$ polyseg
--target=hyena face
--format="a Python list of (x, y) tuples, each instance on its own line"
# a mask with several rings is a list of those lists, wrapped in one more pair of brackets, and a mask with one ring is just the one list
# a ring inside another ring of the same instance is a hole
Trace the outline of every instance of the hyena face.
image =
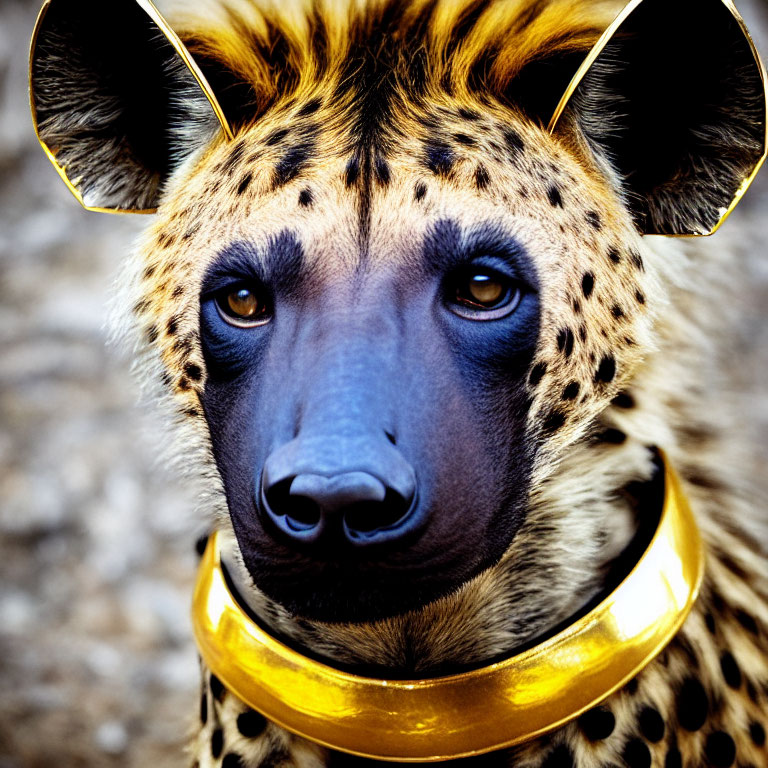
[[(199, 399), (243, 561), (257, 586), (294, 613), (327, 620), (370, 619), (402, 612), (447, 594), (500, 559), (523, 521), (536, 457), (562, 432), (576, 432), (613, 393), (647, 339), (646, 279), (631, 220), (593, 170), (584, 168), (542, 130), (527, 126), (511, 112), (480, 115), (477, 107), (429, 108), (402, 121), (402, 137), (385, 137), (389, 150), (368, 164), (333, 146), (350, 145), (355, 138), (321, 128), (333, 115), (299, 102), (274, 120), (211, 152), (171, 190), (147, 256), (153, 266), (145, 284), (160, 293), (152, 313), (167, 307), (154, 343), (163, 350), (170, 374), (187, 370), (175, 386)], [(192, 328), (194, 341), (178, 355), (182, 327)], [(297, 163), (285, 181), (278, 176), (287, 161)], [(181, 320), (175, 320), (182, 302), (189, 302)]]
[[(208, 16), (180, 21), (180, 28), (235, 127), (234, 141), (214, 138), (192, 119), (208, 103), (189, 96), (171, 122), (172, 148), (190, 154), (166, 183), (156, 221), (141, 251), (134, 310), (144, 343), (187, 423), (202, 439), (214, 488), (220, 483), (240, 561), (256, 588), (294, 615), (324, 621), (370, 621), (421, 608), (496, 568), (502, 600), (512, 542), (527, 524), (530, 550), (513, 567), (536, 583), (559, 579), (565, 595), (568, 571), (541, 554), (565, 534), (558, 519), (530, 522), (530, 509), (565, 448), (594, 433), (597, 418), (651, 347), (654, 305), (661, 301), (657, 266), (640, 244), (638, 221), (651, 231), (697, 231), (714, 225), (760, 147), (759, 73), (752, 71), (744, 89), (731, 88), (731, 72), (743, 78), (751, 51), (743, 43), (723, 50), (718, 29), (735, 21), (717, 0), (696, 11), (702, 27), (682, 52), (676, 44), (650, 56), (647, 34), (659, 28), (653, 0), (633, 17), (635, 25), (581, 86), (554, 136), (544, 127), (577, 65), (617, 9), (609, 3), (378, 3), (315, 7), (302, 21), (243, 2), (209, 8)], [(118, 207), (148, 207), (148, 185), (117, 180), (110, 166), (101, 182), (82, 182), (83, 195), (119, 199)], [(613, 63), (626, 60), (666, 76), (684, 59), (683, 73), (647, 93), (635, 75)], [(58, 141), (71, 168), (87, 165), (90, 134), (78, 144), (69, 136)], [(49, 101), (37, 106), (51, 144), (69, 125)], [(703, 89), (716, 92), (716, 101), (689, 114)], [(664, 35), (675, 37), (691, 20), (685, 10)], [(692, 56), (708, 80), (703, 84), (689, 71)], [(598, 545), (574, 557), (598, 558)], [(168, 91), (179, 76), (166, 66)], [(739, 130), (722, 131), (725, 115)], [(50, 73), (40, 66), (40, 89)]]

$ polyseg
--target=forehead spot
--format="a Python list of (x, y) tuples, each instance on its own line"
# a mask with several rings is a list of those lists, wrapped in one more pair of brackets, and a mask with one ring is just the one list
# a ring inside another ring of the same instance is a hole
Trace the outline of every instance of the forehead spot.
[(298, 201), (300, 206), (305, 207), (310, 207), (313, 203), (313, 195), (311, 189), (305, 188), (300, 191)]
[(476, 169), (474, 174), (475, 182), (476, 187), (480, 190), (484, 189), (488, 186), (490, 179), (488, 172), (484, 165), (479, 164)]
[(600, 216), (597, 212), (593, 211), (589, 211), (586, 215), (586, 219), (590, 226), (593, 227), (596, 231), (600, 231), (602, 228), (602, 220)]
[(246, 191), (250, 185), (252, 180), (252, 176), (251, 172), (247, 172), (242, 178), (236, 190), (237, 195), (242, 195)]
[(265, 142), (266, 146), (274, 146), (280, 143), (288, 136), (289, 132), (289, 128), (281, 128), (273, 131), (266, 137)]
[(374, 168), (377, 181), (382, 187), (388, 185), (391, 177), (390, 169), (388, 164), (385, 159), (379, 156), (375, 159)]
[(609, 383), (614, 379), (616, 372), (616, 364), (615, 359), (611, 356), (604, 356), (601, 361), (595, 375), (595, 379), (596, 383)]
[(557, 185), (551, 185), (548, 190), (548, 197), (550, 204), (554, 207), (558, 207), (562, 208), (563, 204), (562, 195), (560, 189)]
[(353, 156), (348, 162), (345, 169), (345, 185), (349, 187), (353, 186), (358, 180), (360, 172), (360, 164), (357, 156)]
[(462, 133), (454, 134), (454, 140), (458, 143), (465, 146), (470, 147), (474, 147), (477, 143), (475, 139), (467, 135)]
[(513, 128), (505, 128), (503, 132), (503, 136), (511, 158), (515, 159), (525, 151), (525, 143), (519, 134)]
[(307, 140), (288, 149), (275, 167), (274, 174), (274, 186), (279, 187), (284, 185), (295, 179), (304, 169), (315, 146), (314, 141)]
[(446, 145), (442, 143), (432, 143), (427, 145), (424, 162), (427, 168), (434, 174), (440, 176), (448, 175), (452, 169), (455, 161), (455, 157), (453, 151)]
[(323, 102), (321, 97), (315, 97), (308, 102), (302, 107), (298, 110), (298, 115), (304, 117), (313, 114), (319, 110)]

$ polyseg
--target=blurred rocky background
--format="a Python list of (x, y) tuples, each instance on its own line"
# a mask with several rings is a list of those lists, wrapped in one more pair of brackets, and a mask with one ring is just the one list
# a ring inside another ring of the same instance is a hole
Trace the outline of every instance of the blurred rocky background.
[[(27, 48), (39, 0), (0, 0), (0, 768), (68, 768), (76, 766), (185, 766), (183, 743), (196, 707), (197, 674), (188, 613), (195, 562), (192, 520), (193, 499), (163, 470), (154, 447), (164, 438), (150, 411), (137, 405), (138, 389), (126, 362), (106, 347), (106, 301), (119, 264), (146, 218), (97, 215), (80, 209), (37, 146), (30, 122), (26, 91)], [(767, 172), (728, 225), (745, 227), (743, 258), (753, 289), (743, 297), (746, 321), (741, 337), (734, 340), (744, 363), (739, 368), (755, 431), (765, 439), (768, 420), (763, 380), (768, 369), (768, 249), (764, 235), (768, 184)], [(737, 3), (753, 24), (766, 22), (766, 0)]]

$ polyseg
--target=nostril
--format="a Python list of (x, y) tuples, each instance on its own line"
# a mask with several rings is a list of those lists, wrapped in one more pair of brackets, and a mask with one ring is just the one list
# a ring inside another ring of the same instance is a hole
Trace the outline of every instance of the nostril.
[(366, 538), (380, 529), (396, 526), (408, 513), (411, 507), (411, 500), (407, 500), (395, 491), (388, 489), (382, 502), (364, 502), (352, 505), (345, 511), (344, 518), (345, 528), (349, 537), (353, 539)]
[(398, 445), (397, 444), (396, 438), (394, 434), (388, 431), (385, 431), (385, 434), (389, 442), (394, 446)]
[(310, 531), (318, 527), (322, 517), (322, 511), (319, 505), (309, 497), (290, 493), (294, 478), (289, 478), (276, 484), (262, 494), (268, 511), (272, 517), (284, 517), (285, 523), (289, 529), (298, 533)]

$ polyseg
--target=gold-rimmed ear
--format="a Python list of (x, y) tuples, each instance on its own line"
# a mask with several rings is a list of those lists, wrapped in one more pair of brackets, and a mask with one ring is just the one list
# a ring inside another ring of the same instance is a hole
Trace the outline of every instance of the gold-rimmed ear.
[(730, 0), (632, 0), (601, 37), (568, 86), (549, 124), (550, 132), (578, 129), (600, 161), (617, 174), (620, 185), (643, 233), (685, 236), (712, 234), (719, 228), (744, 195), (764, 161), (768, 150), (768, 127), (765, 70), (744, 22)]
[(39, 14), (31, 42), (29, 74), (30, 101), (34, 126), (41, 146), (72, 193), (86, 209), (105, 212), (150, 213), (156, 209), (163, 184), (175, 167), (187, 156), (209, 141), (221, 129), (229, 140), (233, 133), (207, 80), (178, 36), (150, 0), (46, 0)]

